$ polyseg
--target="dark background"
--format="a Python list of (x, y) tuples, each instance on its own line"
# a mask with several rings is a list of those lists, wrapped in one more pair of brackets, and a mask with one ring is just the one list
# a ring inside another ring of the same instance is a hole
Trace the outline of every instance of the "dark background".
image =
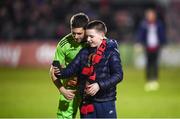
[(178, 14), (180, 10), (180, 1), (176, 0), (0, 0), (0, 40), (4, 42), (5, 41), (23, 40), (27, 41), (35, 39), (42, 40), (58, 40), (65, 35), (70, 32), (69, 24), (69, 20), (72, 15), (79, 12), (84, 12), (89, 16), (91, 20), (98, 19), (103, 20), (107, 24), (108, 30), (108, 37), (116, 39), (119, 42), (126, 42), (131, 43), (135, 41), (136, 37), (136, 33), (137, 27), (142, 19), (144, 14), (144, 10), (148, 8), (154, 8), (158, 11), (158, 16), (164, 23), (166, 27), (168, 40), (169, 43), (175, 43), (180, 42), (179, 36), (180, 30), (180, 20), (179, 22), (180, 15)]

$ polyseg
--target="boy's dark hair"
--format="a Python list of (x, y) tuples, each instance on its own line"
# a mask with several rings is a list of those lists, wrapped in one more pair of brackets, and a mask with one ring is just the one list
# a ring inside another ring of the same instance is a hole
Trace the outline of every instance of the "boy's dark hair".
[(96, 29), (96, 30), (104, 33), (105, 35), (107, 31), (107, 28), (104, 22), (99, 20), (94, 20), (90, 22), (89, 22), (86, 28), (87, 29)]
[(89, 21), (89, 19), (87, 15), (83, 13), (78, 13), (74, 15), (73, 15), (70, 20), (71, 29), (72, 28), (79, 28), (83, 27), (85, 29)]

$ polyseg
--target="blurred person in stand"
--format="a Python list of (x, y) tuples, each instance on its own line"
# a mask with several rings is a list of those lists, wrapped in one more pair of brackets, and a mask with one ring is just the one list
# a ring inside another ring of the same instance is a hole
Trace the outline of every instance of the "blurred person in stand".
[(138, 39), (143, 46), (144, 48), (146, 59), (146, 76), (147, 82), (144, 87), (145, 91), (153, 91), (158, 90), (159, 86), (158, 79), (158, 70), (159, 72), (158, 64), (158, 60), (161, 48), (166, 43), (165, 28), (165, 27), (162, 21), (158, 19), (157, 13), (155, 9), (148, 9), (145, 13), (145, 19), (142, 21), (138, 30)]

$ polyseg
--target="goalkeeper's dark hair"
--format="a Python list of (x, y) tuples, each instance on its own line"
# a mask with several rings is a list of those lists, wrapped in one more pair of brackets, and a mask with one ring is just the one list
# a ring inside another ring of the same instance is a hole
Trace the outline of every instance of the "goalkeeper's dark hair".
[(90, 22), (89, 22), (86, 28), (87, 29), (96, 29), (96, 30), (104, 33), (105, 35), (107, 31), (107, 28), (104, 22), (99, 20), (94, 20)]
[(71, 29), (72, 28), (79, 28), (83, 27), (85, 29), (89, 21), (89, 19), (87, 15), (83, 13), (78, 13), (74, 15), (73, 15), (70, 20)]

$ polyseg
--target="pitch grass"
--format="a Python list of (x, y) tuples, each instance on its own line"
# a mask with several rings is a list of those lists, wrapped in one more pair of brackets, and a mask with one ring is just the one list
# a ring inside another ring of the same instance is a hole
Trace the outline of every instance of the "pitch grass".
[[(35, 117), (40, 118), (38, 117), (47, 118), (56, 117), (56, 114), (58, 102), (58, 92), (57, 90), (51, 81), (48, 74), (48, 69), (25, 69), (21, 68), (19, 69), (0, 68), (0, 117)], [(160, 73), (160, 80), (159, 78), (160, 86), (160, 90), (153, 92), (145, 92), (144, 89), (145, 80), (144, 79), (144, 70), (140, 70), (132, 68), (124, 68), (124, 81), (118, 84), (117, 93), (117, 102), (116, 102), (118, 117), (130, 117), (128, 118), (137, 117), (149, 117), (147, 118), (156, 117), (158, 118), (163, 117), (170, 117), (168, 118), (176, 117), (180, 117), (180, 68), (161, 68)]]

